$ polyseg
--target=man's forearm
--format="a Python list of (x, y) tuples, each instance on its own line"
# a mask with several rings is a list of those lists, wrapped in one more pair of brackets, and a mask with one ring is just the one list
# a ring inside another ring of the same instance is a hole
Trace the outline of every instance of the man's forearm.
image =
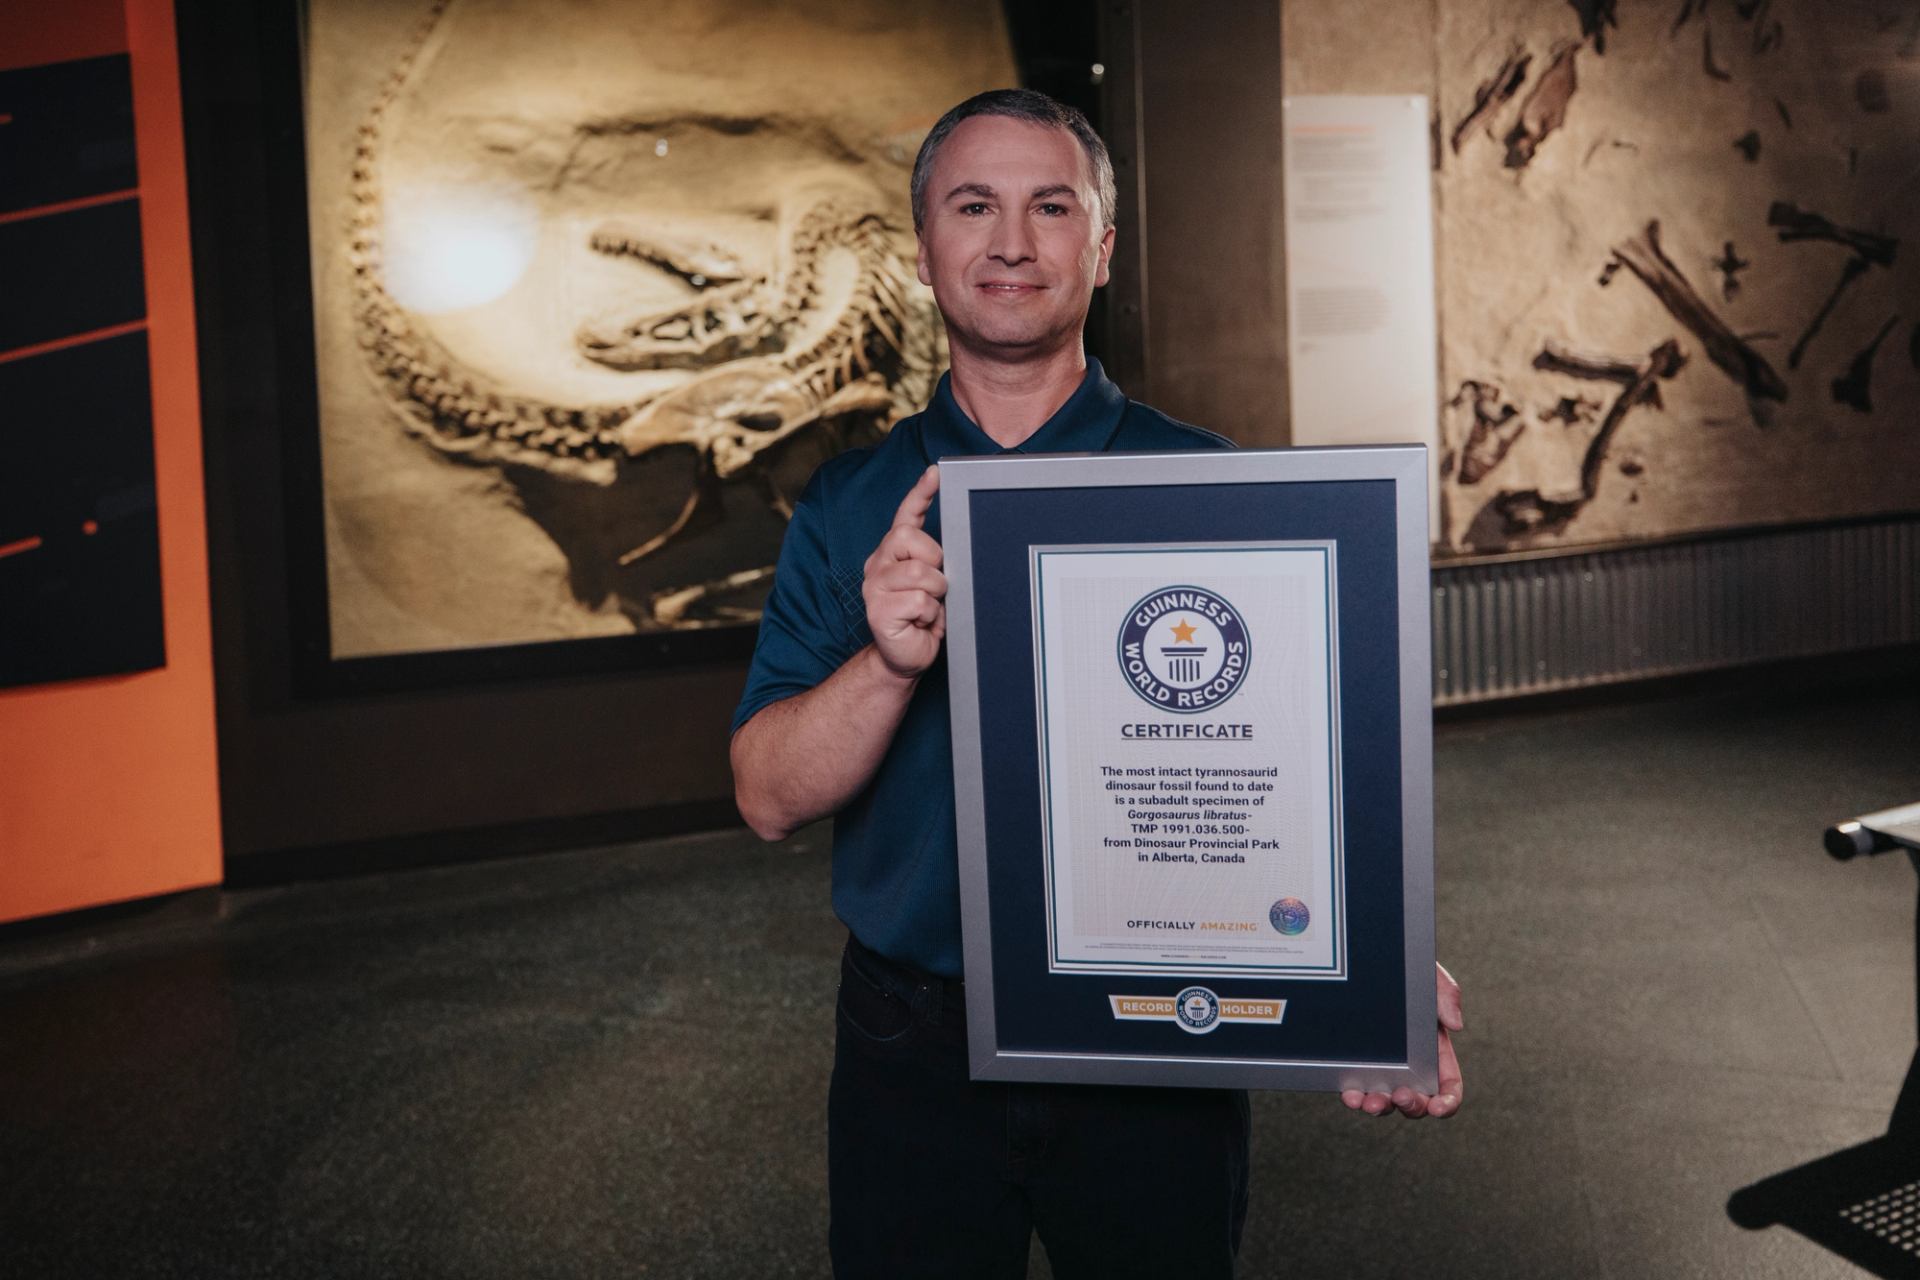
[(872, 645), (861, 649), (819, 687), (764, 707), (734, 734), (731, 746), (737, 805), (749, 826), (765, 840), (780, 840), (808, 823), (838, 811), (871, 781), (887, 751), (919, 680), (891, 672)]

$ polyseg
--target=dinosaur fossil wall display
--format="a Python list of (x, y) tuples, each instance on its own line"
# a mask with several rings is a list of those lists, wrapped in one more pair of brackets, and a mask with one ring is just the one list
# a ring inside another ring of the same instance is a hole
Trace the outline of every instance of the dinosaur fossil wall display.
[(1604, 543), (1727, 527), (1920, 510), (1920, 366), (1905, 353), (1920, 350), (1920, 27), (1911, 4), (1887, 0), (1291, 0), (1282, 8), (1289, 93), (1426, 92), (1433, 103), (1442, 380), (1444, 550), (1458, 552)]
[(315, 0), (307, 29), (307, 117), (332, 647), (337, 658), (738, 624), (755, 619), (790, 506), (815, 464), (838, 449), (874, 439), (924, 402), (945, 359), (936, 311), (914, 274), (906, 176), (923, 131), (952, 101), (1015, 78), (1003, 21), (991, 0), (927, 6), (908, 0), (420, 0)]

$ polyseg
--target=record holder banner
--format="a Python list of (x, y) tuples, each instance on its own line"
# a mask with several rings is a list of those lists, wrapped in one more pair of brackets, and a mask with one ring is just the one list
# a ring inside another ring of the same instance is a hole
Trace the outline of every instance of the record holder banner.
[(967, 458), (941, 462), (941, 498), (971, 1070), (976, 1079), (1315, 1089), (1436, 1088), (1426, 450), (1420, 445), (1205, 453)]

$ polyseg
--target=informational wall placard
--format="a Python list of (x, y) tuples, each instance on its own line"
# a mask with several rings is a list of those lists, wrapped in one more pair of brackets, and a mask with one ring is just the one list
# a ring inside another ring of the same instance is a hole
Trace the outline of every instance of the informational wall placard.
[[(1428, 99), (1417, 95), (1377, 96), (1317, 95), (1284, 98), (1285, 223), (1292, 438), (1294, 445), (1424, 443), (1438, 460), (1438, 369)], [(1430, 536), (1438, 538), (1437, 470), (1430, 477)]]
[(1046, 898), (1051, 972), (1337, 978), (1345, 971), (1334, 664), (1335, 547), (1326, 543), (1239, 542), (1157, 547), (1034, 547), (1031, 554), (1043, 777)]

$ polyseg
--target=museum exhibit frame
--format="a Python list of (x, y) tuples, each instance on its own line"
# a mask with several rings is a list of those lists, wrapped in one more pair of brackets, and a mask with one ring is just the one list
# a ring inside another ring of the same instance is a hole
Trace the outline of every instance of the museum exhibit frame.
[[(941, 519), (949, 583), (947, 636), (971, 1069), (975, 1079), (1313, 1089), (1436, 1087), (1426, 449), (1417, 445), (1196, 454), (1064, 455), (943, 461)], [(1146, 831), (1131, 820), (1222, 816), (1120, 812), (1107, 780), (1168, 751), (1272, 769), (1213, 768), (1207, 774), (1271, 777), (1272, 818), (1241, 826), (1264, 843), (1203, 823)], [(1194, 620), (1174, 627), (1173, 668), (1129, 673), (1150, 607), (1163, 591)], [(1232, 725), (1203, 718), (1245, 691)], [(1280, 881), (1314, 886), (1270, 904)], [(1086, 562), (1049, 577), (1048, 560)], [(1187, 852), (1245, 847), (1250, 854)]]
[[(315, 229), (314, 174), (305, 85), (310, 5), (284, 0), (241, 13), (183, 15), (180, 35), (184, 67), (241, 62), (257, 72), (257, 98), (231, 114), (248, 118), (245, 128), (210, 128), (215, 108), (246, 92), (189, 83), (188, 96), (201, 104), (190, 118), (189, 150), (203, 153), (195, 175), (231, 223), (236, 206), (258, 210), (259, 226), (245, 228), (238, 239), (261, 238), (266, 275), (245, 285), (271, 297), (272, 332), (248, 338), (242, 346), (272, 348), (267, 372), (218, 368), (216, 376), (270, 388), (276, 439), (270, 449), (250, 440), (242, 450), (275, 455), (271, 478), (279, 493), (275, 532), (283, 538), (284, 573), (262, 589), (284, 597), (287, 657), (296, 697), (317, 697), (738, 662), (752, 651), (758, 611), (685, 630), (649, 629), (504, 642), (487, 641), (387, 652), (361, 652), (339, 643), (338, 563), (329, 568), (329, 521), (339, 524), (328, 499)], [(1067, 21), (1035, 4), (993, 6), (1012, 39), (1008, 77), (1060, 91), (1065, 66), (1080, 65), (1097, 40), (1092, 6)], [(812, 456), (795, 463), (784, 496), (791, 502), (814, 464), (842, 445), (862, 441), (827, 432)], [(890, 141), (904, 199), (904, 173), (918, 139), (910, 128)], [(262, 466), (242, 464), (241, 483), (265, 479)], [(757, 575), (769, 574), (780, 520)], [(1099, 89), (1082, 85), (1083, 106), (1097, 102)], [(504, 504), (524, 515), (526, 505), (510, 494)], [(216, 369), (222, 357), (208, 352), (202, 369)], [(252, 150), (229, 176), (226, 162)], [(241, 571), (258, 581), (265, 577), (256, 566)], [(446, 5), (421, 5), (434, 18)], [(260, 175), (243, 189), (248, 166)], [(211, 257), (230, 257), (223, 243)], [(612, 615), (611, 596), (599, 609)], [(617, 616), (598, 630), (616, 628)]]
[[(1606, 7), (1521, 8), (1471, 0), (1432, 17), (1433, 161), (1441, 274), (1443, 565), (1522, 551), (1578, 552), (1734, 531), (1892, 517), (1920, 511), (1912, 436), (1903, 426), (1920, 391), (1920, 335), (1911, 306), (1913, 213), (1915, 99), (1885, 90), (1920, 47), (1920, 26), (1854, 0), (1823, 6), (1739, 5), (1728, 11), (1642, 0)], [(1320, 37), (1304, 36), (1291, 47), (1293, 92), (1343, 93), (1347, 78)]]

